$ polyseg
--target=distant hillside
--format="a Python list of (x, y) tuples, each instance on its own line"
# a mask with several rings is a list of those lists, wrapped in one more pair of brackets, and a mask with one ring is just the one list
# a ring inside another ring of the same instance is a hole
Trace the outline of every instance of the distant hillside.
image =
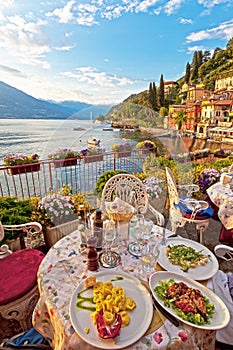
[(121, 103), (112, 107), (105, 117), (106, 120), (123, 123), (126, 119), (128, 124), (135, 126), (158, 127), (163, 126), (163, 115), (167, 115), (168, 111), (169, 105), (178, 104), (184, 102), (187, 96), (182, 89), (184, 83), (193, 84), (203, 83), (205, 88), (214, 92), (216, 79), (232, 76), (233, 74), (233, 38), (231, 38), (227, 44), (225, 49), (216, 48), (211, 56), (210, 51), (195, 51), (193, 55), (193, 59), (191, 63), (186, 63), (186, 72), (184, 76), (180, 77), (177, 81), (177, 86), (172, 88), (168, 94), (161, 93), (162, 90), (160, 85), (155, 87), (156, 95), (151, 94), (150, 86), (148, 86), (148, 90), (140, 92), (136, 95), (131, 95)]
[(37, 99), (5, 83), (0, 81), (0, 119), (8, 118), (15, 119), (68, 119), (66, 118), (84, 120), (90, 118), (90, 111), (94, 120), (98, 115), (105, 114), (111, 107), (111, 105), (107, 106), (97, 105), (92, 105), (81, 102), (71, 101), (64, 101), (59, 103)]

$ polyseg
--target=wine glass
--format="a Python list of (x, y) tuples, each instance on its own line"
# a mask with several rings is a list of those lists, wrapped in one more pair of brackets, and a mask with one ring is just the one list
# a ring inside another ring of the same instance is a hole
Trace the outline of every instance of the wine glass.
[(120, 260), (120, 255), (116, 252), (111, 250), (112, 245), (116, 237), (116, 234), (115, 225), (114, 221), (110, 220), (106, 225), (105, 229), (104, 230), (104, 250), (102, 254), (100, 256), (100, 261), (104, 268), (105, 267), (112, 268), (117, 266), (119, 264)]
[(133, 242), (129, 243), (128, 248), (129, 252), (133, 255), (139, 257), (142, 255), (143, 245), (142, 237), (144, 222), (144, 214), (138, 213), (136, 214), (135, 214), (131, 221), (131, 227), (132, 231), (131, 233), (136, 240)]
[(147, 243), (149, 244), (144, 245), (141, 258), (143, 272), (144, 272), (149, 275), (155, 271), (156, 266), (160, 251), (159, 250), (159, 244), (151, 243)]

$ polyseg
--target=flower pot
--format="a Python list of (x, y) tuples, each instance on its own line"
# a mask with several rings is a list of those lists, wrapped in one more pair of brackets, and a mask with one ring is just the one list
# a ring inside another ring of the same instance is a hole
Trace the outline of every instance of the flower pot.
[(47, 227), (44, 232), (44, 238), (45, 242), (48, 247), (52, 247), (55, 243), (63, 237), (78, 229), (79, 220), (77, 219), (75, 220), (73, 220), (54, 227)]
[(77, 164), (77, 159), (61, 159), (57, 160), (53, 160), (53, 166), (54, 168), (58, 168), (72, 166)]
[(23, 173), (34, 172), (36, 172), (40, 170), (40, 163), (32, 163), (30, 164), (10, 166), (8, 167), (7, 171), (9, 175), (15, 175)]
[(124, 151), (122, 152), (115, 152), (114, 155), (115, 159), (123, 158), (126, 157), (130, 157), (132, 152), (130, 151)]
[(139, 149), (138, 151), (139, 155), (143, 155), (148, 154), (151, 152), (149, 149)]
[(95, 162), (103, 161), (103, 155), (99, 154), (101, 155), (98, 155), (86, 156), (82, 158), (82, 162), (85, 164)]
[(214, 154), (214, 157), (219, 158), (225, 158), (229, 155), (225, 154)]

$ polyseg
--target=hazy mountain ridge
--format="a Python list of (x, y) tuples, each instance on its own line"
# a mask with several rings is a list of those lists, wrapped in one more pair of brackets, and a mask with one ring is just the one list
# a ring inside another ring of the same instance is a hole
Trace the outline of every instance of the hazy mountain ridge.
[(90, 111), (94, 120), (98, 115), (107, 113), (107, 112), (111, 107), (111, 105), (93, 105), (81, 102), (71, 101), (64, 101), (57, 103), (53, 101), (48, 101), (37, 99), (5, 83), (0, 81), (0, 119), (68, 119), (66, 118), (75, 119), (81, 119), (85, 120), (90, 118)]

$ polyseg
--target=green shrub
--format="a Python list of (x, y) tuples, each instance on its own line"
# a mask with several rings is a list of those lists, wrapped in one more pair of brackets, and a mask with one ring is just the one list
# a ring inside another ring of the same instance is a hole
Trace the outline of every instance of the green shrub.
[(101, 198), (103, 189), (106, 183), (112, 176), (122, 173), (127, 173), (127, 171), (123, 170), (116, 170), (114, 171), (107, 171), (102, 174), (98, 179), (96, 183), (96, 185), (95, 190), (99, 197), (100, 198)]

